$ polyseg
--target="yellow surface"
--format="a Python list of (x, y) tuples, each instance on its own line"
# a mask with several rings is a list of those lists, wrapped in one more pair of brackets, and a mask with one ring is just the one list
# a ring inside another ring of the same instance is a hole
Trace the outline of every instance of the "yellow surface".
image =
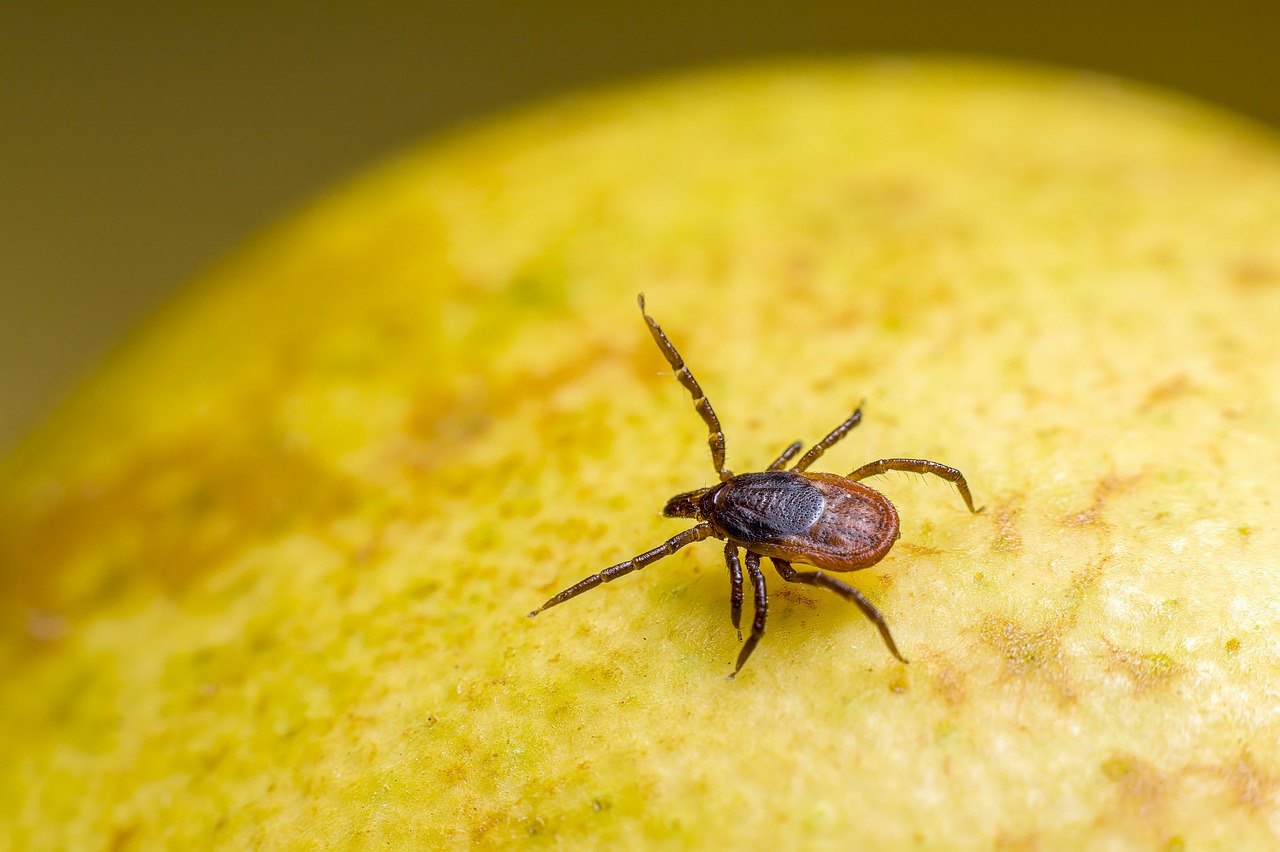
[[(720, 848), (996, 845), (1024, 848), (1133, 843), (1144, 849), (1280, 843), (1280, 332), (1280, 149), (1269, 135), (1209, 110), (1098, 79), (977, 65), (877, 63), (799, 66), (695, 77), (553, 104), (437, 143), (345, 188), (229, 261), (160, 312), (0, 468), (0, 846), (82, 848), (693, 843)], [(725, 681), (737, 652), (721, 549), (710, 541), (530, 620), (524, 613), (581, 576), (651, 547), (689, 524), (657, 516), (669, 495), (713, 482), (703, 426), (649, 338), (633, 302), (640, 290), (717, 405), (734, 470), (760, 468), (792, 439), (817, 440), (865, 398), (867, 419), (820, 464), (838, 473), (880, 456), (924, 456), (961, 468), (987, 512), (971, 517), (948, 485), (899, 475), (876, 480), (902, 512), (903, 538), (885, 561), (851, 579), (883, 610), (910, 665), (898, 664), (852, 605), (772, 576), (770, 631), (737, 682)]]

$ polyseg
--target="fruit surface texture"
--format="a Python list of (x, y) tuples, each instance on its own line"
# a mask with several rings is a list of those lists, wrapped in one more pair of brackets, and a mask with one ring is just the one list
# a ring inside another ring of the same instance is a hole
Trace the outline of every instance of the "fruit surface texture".
[[(1098, 77), (981, 63), (864, 61), (770, 66), (706, 73), (562, 99), (436, 140), (333, 192), (224, 261), (161, 308), (0, 465), (0, 848), (682, 846), (730, 848), (1075, 848), (1260, 848), (1280, 843), (1280, 145), (1270, 133), (1201, 105)], [(738, 649), (721, 547), (707, 541), (530, 620), (524, 615), (569, 583), (656, 545), (690, 524), (658, 515), (670, 495), (715, 483), (703, 426), (635, 311), (639, 291), (717, 408), (734, 472), (762, 469), (794, 438), (814, 443), (865, 399), (865, 421), (817, 465), (838, 474), (885, 456), (935, 459), (963, 470), (984, 513), (971, 516), (946, 484), (898, 474), (867, 481), (895, 501), (903, 537), (874, 568), (844, 576), (881, 609), (908, 664), (895, 661), (858, 610), (830, 593), (782, 583), (770, 569), (769, 633), (736, 682), (725, 680)]]

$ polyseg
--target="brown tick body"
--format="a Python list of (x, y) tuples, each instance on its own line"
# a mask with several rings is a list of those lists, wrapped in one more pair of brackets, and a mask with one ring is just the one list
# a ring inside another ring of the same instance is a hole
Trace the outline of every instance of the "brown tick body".
[(897, 510), (886, 497), (858, 480), (892, 471), (929, 473), (954, 484), (969, 510), (976, 513), (967, 483), (959, 470), (929, 460), (895, 458), (870, 462), (845, 476), (806, 472), (809, 466), (862, 421), (860, 408), (802, 457), (789, 471), (784, 466), (802, 449), (799, 440), (789, 445), (765, 471), (735, 475), (725, 468), (725, 442), (719, 421), (696, 380), (664, 333), (645, 312), (643, 294), (637, 300), (652, 335), (681, 382), (694, 396), (695, 407), (710, 430), (709, 444), (720, 484), (677, 495), (668, 501), (663, 515), (697, 519), (700, 523), (655, 548), (591, 576), (562, 591), (531, 613), (530, 617), (604, 583), (644, 567), (692, 543), (711, 537), (726, 540), (725, 557), (731, 579), (731, 617), (739, 636), (743, 598), (743, 573), (737, 550), (746, 550), (745, 567), (754, 591), (755, 617), (751, 633), (740, 651), (732, 678), (740, 671), (763, 635), (767, 614), (767, 594), (759, 560), (767, 556), (785, 581), (823, 587), (855, 603), (879, 630), (890, 652), (905, 663), (880, 612), (856, 589), (820, 571), (800, 572), (790, 567), (795, 561), (833, 572), (849, 572), (872, 566), (884, 558), (900, 535)]

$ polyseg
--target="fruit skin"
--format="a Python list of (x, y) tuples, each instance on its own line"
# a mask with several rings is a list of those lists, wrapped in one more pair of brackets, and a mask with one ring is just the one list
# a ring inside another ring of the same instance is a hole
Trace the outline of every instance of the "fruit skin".
[[(0, 847), (536, 845), (864, 847), (1273, 846), (1280, 838), (1280, 452), (1280, 148), (1273, 137), (1228, 115), (1120, 83), (1058, 72), (967, 63), (866, 61), (772, 66), (695, 76), (556, 102), (441, 140), (341, 189), (216, 268), (158, 312), (0, 466)], [(760, 469), (792, 438), (814, 441), (865, 397), (867, 422), (822, 461), (836, 473), (893, 454), (935, 458), (963, 469), (987, 513), (972, 518), (946, 489), (894, 477), (879, 482), (903, 515), (902, 542), (880, 566), (851, 577), (886, 615), (911, 665), (896, 663), (852, 606), (774, 579), (769, 636), (736, 683), (724, 681), (737, 650), (719, 548), (701, 545), (531, 621), (523, 615), (563, 585), (656, 544), (681, 528), (656, 514), (670, 494), (712, 483), (703, 428), (634, 314), (640, 290), (717, 405), (734, 470)]]

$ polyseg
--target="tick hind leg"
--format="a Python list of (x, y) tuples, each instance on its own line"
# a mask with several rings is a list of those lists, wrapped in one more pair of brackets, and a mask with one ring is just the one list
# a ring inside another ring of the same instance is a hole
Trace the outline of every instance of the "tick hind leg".
[(537, 609), (529, 613), (530, 618), (600, 585), (637, 570), (674, 553), (687, 545), (709, 537), (714, 533), (710, 524), (700, 524), (673, 537), (657, 547), (630, 559), (612, 566), (582, 580), (551, 598)]
[(906, 664), (907, 660), (899, 652), (886, 622), (878, 610), (856, 589), (820, 571), (800, 572), (793, 569), (789, 562), (771, 557), (773, 565), (783, 579), (788, 582), (804, 584), (825, 588), (858, 605), (862, 611), (877, 627), (889, 651), (899, 660)]
[(745, 561), (745, 568), (753, 584), (755, 605), (755, 617), (750, 635), (740, 651), (734, 671), (727, 679), (733, 680), (741, 670), (759, 642), (765, 631), (768, 607), (767, 592), (763, 573), (760, 569), (760, 556), (748, 550)]
[(731, 619), (737, 633), (739, 641), (743, 640), (740, 626), (743, 602), (743, 575), (737, 547), (731, 543), (726, 543), (725, 550), (725, 556), (731, 583)]
[(855, 481), (892, 471), (900, 471), (934, 475), (951, 483), (955, 486), (967, 507), (973, 514), (982, 511), (981, 507), (975, 508), (966, 480), (962, 473), (958, 470), (934, 461), (915, 459), (894, 458), (875, 461), (862, 466), (849, 474), (847, 478)]
[(674, 371), (679, 382), (690, 392), (694, 399), (695, 408), (706, 424), (710, 434), (708, 440), (715, 468), (721, 481), (726, 481), (734, 476), (725, 466), (725, 438), (719, 421), (709, 401), (691, 372), (685, 364), (682, 357), (653, 318), (646, 314), (644, 296), (639, 294), (637, 301), (645, 321), (655, 342)]
[(825, 451), (839, 441), (861, 422), (862, 416), (861, 407), (858, 407), (850, 417), (810, 449), (796, 464), (793, 469), (798, 472), (803, 472), (823, 455)]

